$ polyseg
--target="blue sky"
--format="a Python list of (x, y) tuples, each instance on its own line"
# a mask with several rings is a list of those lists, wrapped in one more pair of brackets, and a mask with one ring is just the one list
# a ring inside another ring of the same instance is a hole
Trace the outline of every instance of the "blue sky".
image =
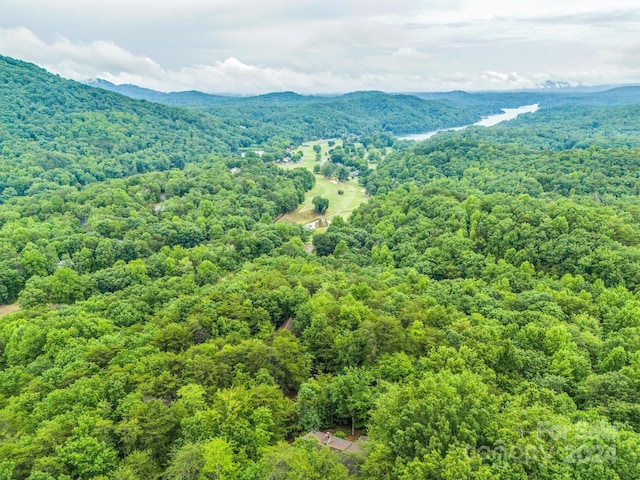
[(31, 61), (65, 77), (82, 80), (100, 77), (116, 83), (132, 83), (165, 91), (195, 89), (207, 92), (251, 94), (288, 90), (304, 93), (330, 93), (374, 89), (386, 91), (498, 90), (534, 87), (549, 79), (589, 85), (640, 82), (640, 2), (636, 0), (538, 0), (525, 2), (516, 0), (397, 0), (393, 1), (335, 0), (312, 1), (288, 0), (157, 0), (153, 2), (136, 0), (22, 0), (0, 4), (0, 53)]

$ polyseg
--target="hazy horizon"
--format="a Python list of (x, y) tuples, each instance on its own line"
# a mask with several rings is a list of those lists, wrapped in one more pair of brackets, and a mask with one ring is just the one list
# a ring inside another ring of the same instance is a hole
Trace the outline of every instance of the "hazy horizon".
[(117, 87), (131, 87), (143, 89), (166, 94), (171, 94), (195, 92), (210, 95), (243, 97), (289, 93), (302, 96), (315, 96), (328, 97), (346, 95), (354, 93), (378, 91), (382, 93), (404, 95), (432, 95), (449, 94), (457, 92), (473, 94), (506, 93), (533, 92), (545, 91), (550, 93), (559, 92), (563, 92), (569, 90), (573, 91), (596, 92), (605, 91), (611, 89), (629, 87), (640, 87), (640, 83), (626, 83), (610, 84), (566, 86), (554, 87), (541, 85), (537, 87), (518, 89), (484, 90), (445, 90), (423, 91), (401, 91), (393, 92), (381, 90), (357, 90), (341, 92), (324, 92), (302, 93), (291, 90), (270, 91), (256, 94), (252, 93), (210, 92), (210, 93), (195, 89), (185, 90), (158, 90), (130, 83), (117, 83), (111, 82), (102, 78), (89, 78), (79, 82), (92, 86), (99, 86), (98, 82), (107, 82)]
[(573, 86), (637, 84), (640, 80), (640, 41), (636, 40), (640, 19), (640, 5), (630, 0), (611, 0), (605, 3), (593, 0), (539, 1), (534, 5), (495, 0), (485, 2), (430, 0), (402, 0), (372, 4), (359, 0), (351, 2), (277, 0), (273, 2), (185, 0), (179, 4), (166, 0), (152, 3), (139, 0), (99, 0), (89, 3), (78, 0), (27, 0), (0, 5), (0, 53), (32, 62), (64, 77), (82, 81), (99, 77), (116, 84), (131, 84), (164, 92), (196, 90), (206, 93), (251, 95), (290, 90), (302, 94), (335, 94), (366, 90), (393, 92), (495, 91), (532, 89), (548, 81), (565, 82)]

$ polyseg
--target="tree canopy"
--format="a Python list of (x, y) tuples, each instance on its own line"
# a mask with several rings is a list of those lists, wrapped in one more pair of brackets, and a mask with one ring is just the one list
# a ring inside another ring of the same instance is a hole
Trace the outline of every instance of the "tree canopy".
[[(332, 145), (336, 163), (369, 163), (364, 149), (394, 149), (360, 177), (371, 197), (346, 219), (335, 217), (326, 232), (310, 234), (302, 225), (278, 222), (281, 214), (297, 209), (315, 182), (307, 169), (284, 170), (258, 155), (233, 153), (241, 144), (255, 142), (233, 119), (130, 99), (57, 78), (35, 67), (2, 56), (0, 74), (0, 183), (0, 305), (17, 302), (21, 310), (0, 316), (0, 478), (35, 479), (361, 479), (636, 479), (640, 477), (640, 224), (638, 151), (628, 116), (638, 119), (635, 105), (598, 107), (599, 126), (591, 131), (580, 122), (593, 120), (594, 106), (574, 104), (570, 115), (551, 109), (498, 128), (450, 133), (419, 144), (397, 142), (381, 131)], [(300, 437), (315, 429), (360, 442), (362, 453), (343, 453)], [(273, 146), (295, 141), (270, 137)], [(543, 129), (554, 133), (541, 141)]]

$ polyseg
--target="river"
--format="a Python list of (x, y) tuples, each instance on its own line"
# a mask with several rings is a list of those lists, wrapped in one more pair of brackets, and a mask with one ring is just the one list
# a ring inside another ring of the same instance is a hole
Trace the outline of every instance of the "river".
[(524, 113), (532, 113), (537, 111), (539, 107), (538, 103), (514, 108), (508, 108), (502, 109), (502, 113), (492, 115), (488, 116), (473, 124), (451, 128), (443, 129), (417, 134), (399, 136), (398, 138), (402, 140), (407, 140), (420, 141), (428, 139), (440, 132), (451, 131), (456, 131), (465, 129), (471, 126), (481, 126), (490, 127), (505, 121), (511, 120)]

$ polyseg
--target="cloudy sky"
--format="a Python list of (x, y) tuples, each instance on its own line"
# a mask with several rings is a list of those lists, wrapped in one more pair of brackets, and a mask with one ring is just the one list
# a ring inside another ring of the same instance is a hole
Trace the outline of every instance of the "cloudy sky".
[(103, 78), (116, 83), (130, 83), (165, 91), (196, 89), (207, 92), (252, 94), (288, 90), (304, 93), (331, 93), (375, 89), (393, 92), (532, 88), (549, 79), (589, 85), (640, 82), (640, 0), (269, 0), (9, 0), (0, 2), (0, 54), (31, 61), (65, 77), (81, 80)]

